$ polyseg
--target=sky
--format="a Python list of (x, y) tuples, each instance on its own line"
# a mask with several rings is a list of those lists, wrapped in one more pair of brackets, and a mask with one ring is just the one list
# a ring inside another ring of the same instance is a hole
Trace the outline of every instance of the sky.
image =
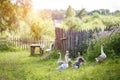
[(111, 11), (120, 10), (120, 0), (32, 0), (33, 5), (33, 9), (35, 10), (42, 9), (65, 9), (66, 10), (70, 4), (72, 8), (76, 10), (80, 10), (80, 9), (84, 8), (88, 11), (91, 11), (97, 9), (109, 9)]

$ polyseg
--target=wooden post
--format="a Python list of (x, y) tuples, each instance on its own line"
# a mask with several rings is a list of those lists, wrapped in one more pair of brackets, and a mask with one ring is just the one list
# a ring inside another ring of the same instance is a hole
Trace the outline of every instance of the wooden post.
[(40, 56), (42, 56), (44, 51), (45, 50), (40, 47)]
[(35, 47), (34, 46), (30, 46), (31, 48), (30, 49), (31, 51), (31, 55), (34, 55), (35, 49)]

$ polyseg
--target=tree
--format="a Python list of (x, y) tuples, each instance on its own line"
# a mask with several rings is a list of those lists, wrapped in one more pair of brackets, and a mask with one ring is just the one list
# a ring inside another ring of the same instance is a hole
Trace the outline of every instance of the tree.
[(23, 12), (22, 11), (23, 15), (22, 13), (23, 17), (24, 17), (28, 14), (31, 9), (32, 5), (32, 1), (30, 0), (16, 0), (15, 5), (16, 5), (21, 8)]
[(0, 32), (2, 32), (6, 30), (9, 30), (10, 31), (15, 29), (15, 27), (16, 29), (15, 24), (17, 24), (17, 20), (15, 8), (17, 7), (11, 3), (10, 0), (3, 0), (5, 1), (0, 1)]
[(81, 19), (83, 19), (81, 18), (87, 14), (85, 10), (85, 8), (84, 8), (80, 10), (76, 16), (80, 18)]
[(66, 25), (65, 27), (63, 26), (65, 29), (69, 29), (70, 28), (74, 29), (78, 30), (76, 29), (81, 29), (81, 25), (79, 24), (81, 24), (81, 20), (79, 18), (75, 17), (68, 17), (70, 18), (66, 18), (64, 21), (65, 26)]
[(102, 21), (106, 27), (106, 30), (110, 30), (115, 26), (120, 25), (120, 17), (112, 16), (114, 15), (110, 15), (108, 16), (104, 16), (102, 17)]
[(94, 10), (88, 13), (90, 15), (94, 15), (92, 14), (96, 13), (100, 14), (100, 11), (98, 10)]
[(42, 32), (42, 28), (40, 26), (39, 22), (34, 21), (31, 26), (30, 31), (31, 37), (37, 39), (41, 39), (41, 38), (42, 34), (41, 36)]
[(75, 9), (71, 9), (73, 8), (69, 5), (69, 7), (67, 9), (66, 14), (66, 18), (69, 17), (74, 17), (76, 14), (74, 10)]
[(119, 17), (120, 15), (120, 10), (117, 10), (113, 13), (114, 15)]
[(110, 14), (110, 13), (109, 9), (100, 9), (99, 11), (101, 15), (106, 15)]
[(38, 16), (44, 20), (47, 19), (52, 18), (52, 11), (51, 10), (43, 9), (45, 10), (41, 10), (38, 12)]

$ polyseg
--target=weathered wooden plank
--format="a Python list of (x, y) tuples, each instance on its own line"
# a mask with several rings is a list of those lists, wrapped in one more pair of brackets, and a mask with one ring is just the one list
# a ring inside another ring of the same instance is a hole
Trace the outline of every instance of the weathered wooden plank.
[[(88, 37), (87, 32), (85, 31), (76, 31), (71, 29), (71, 28), (66, 31), (62, 30), (64, 29), (56, 28), (55, 31), (56, 38), (55, 41), (55, 48), (59, 50), (64, 53), (65, 53), (66, 50), (69, 50), (70, 53), (72, 53), (72, 55), (76, 56), (77, 54), (77, 52), (81, 51), (81, 47), (84, 42), (86, 42), (86, 41)], [(67, 38), (68, 39), (65, 38), (66, 36)]]

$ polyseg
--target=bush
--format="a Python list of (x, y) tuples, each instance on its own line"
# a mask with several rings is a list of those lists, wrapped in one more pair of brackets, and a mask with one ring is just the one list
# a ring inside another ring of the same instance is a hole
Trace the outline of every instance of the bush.
[(101, 51), (101, 44), (105, 43), (104, 44), (105, 46), (104, 47), (104, 51), (107, 56), (107, 58), (115, 58), (120, 56), (120, 32), (119, 32), (117, 33), (111, 37), (108, 37), (104, 39), (99, 40), (98, 42), (94, 42), (92, 43), (90, 48), (88, 49), (87, 54), (84, 55), (86, 60), (93, 61), (94, 61), (96, 57), (98, 57), (101, 53), (100, 49)]
[(44, 56), (42, 56), (42, 60), (54, 59), (58, 59), (58, 50), (53, 50), (49, 52), (44, 54)]
[(58, 51), (57, 50), (53, 50), (51, 53), (51, 55), (49, 57), (52, 59), (58, 59)]
[(120, 32), (117, 33), (106, 41), (106, 45), (105, 49), (106, 53), (110, 53), (108, 54), (110, 57), (115, 56), (120, 56)]
[(84, 55), (86, 60), (93, 61), (94, 61), (97, 56), (100, 55), (100, 51), (101, 47), (100, 49), (101, 42), (94, 42), (94, 44), (93, 42), (88, 50), (87, 49), (87, 54)]
[(15, 47), (15, 46), (10, 43), (6, 42), (8, 43), (0, 43), (0, 51), (14, 51), (21, 50)]

